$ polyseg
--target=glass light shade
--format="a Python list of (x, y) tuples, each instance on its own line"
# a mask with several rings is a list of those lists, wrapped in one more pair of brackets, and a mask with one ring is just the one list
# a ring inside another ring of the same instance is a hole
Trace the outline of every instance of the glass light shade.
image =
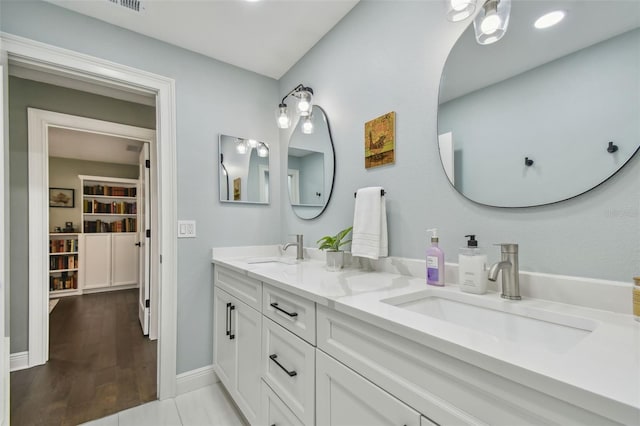
[(301, 116), (307, 116), (310, 114), (312, 107), (312, 95), (309, 91), (303, 90), (296, 95), (299, 99), (297, 106), (298, 111)]
[(466, 19), (474, 13), (476, 4), (476, 0), (446, 0), (447, 8), (447, 19), (452, 22), (457, 22)]
[(280, 104), (278, 108), (277, 108), (275, 112), (278, 128), (285, 129), (289, 128), (291, 124), (291, 118), (287, 106), (284, 104)]
[(563, 20), (566, 14), (563, 10), (557, 10), (548, 13), (538, 18), (534, 23), (534, 27), (538, 29), (543, 29), (548, 28), (557, 24)]
[(484, 4), (481, 10), (474, 19), (474, 26), (476, 41), (481, 45), (486, 45), (497, 42), (503, 37), (507, 30), (510, 16), (511, 0), (487, 0)]
[(314, 126), (310, 115), (307, 115), (304, 119), (302, 126), (302, 133), (307, 134), (312, 134), (314, 130)]
[(268, 156), (269, 154), (269, 150), (266, 144), (264, 143), (258, 143), (256, 151), (258, 156), (263, 158)]
[(249, 150), (248, 145), (246, 141), (242, 139), (237, 139), (236, 144), (236, 152), (239, 154), (246, 154)]
[(251, 148), (252, 149), (257, 147), (259, 142), (253, 139), (247, 139), (247, 144), (248, 142), (249, 148)]

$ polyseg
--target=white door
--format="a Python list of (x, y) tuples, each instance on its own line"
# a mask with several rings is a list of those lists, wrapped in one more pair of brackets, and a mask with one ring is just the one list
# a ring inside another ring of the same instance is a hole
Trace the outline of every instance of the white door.
[(257, 424), (260, 416), (261, 351), (261, 326), (262, 314), (240, 301), (234, 301), (233, 306), (235, 307), (231, 327), (237, 343), (236, 358), (236, 383), (237, 397), (236, 402), (242, 410), (250, 424)]
[(0, 267), (0, 306), (2, 310), (0, 317), (0, 373), (1, 377), (0, 400), (0, 425), (9, 425), (9, 387), (9, 348), (5, 346), (5, 335), (4, 312), (6, 312), (4, 293), (5, 294), (5, 246), (5, 221), (4, 210), (5, 170), (6, 172), (4, 154), (8, 141), (8, 137), (5, 137), (8, 133), (4, 126), (4, 115), (8, 114), (7, 107), (7, 99), (4, 95), (7, 91), (5, 85), (8, 82), (7, 69), (5, 65), (7, 56), (3, 53), (0, 59), (0, 78), (2, 78), (2, 84), (0, 84), (0, 140), (2, 140), (2, 149), (0, 152), (0, 166), (3, 170), (0, 173), (0, 227)]
[(349, 425), (376, 426), (398, 425), (415, 426), (421, 425), (421, 415), (417, 412), (342, 364), (317, 349), (316, 359), (317, 379), (316, 408), (318, 425), (335, 426)]
[(232, 309), (234, 298), (219, 288), (215, 286), (214, 294), (214, 367), (217, 374), (229, 392), (233, 392), (235, 385), (236, 347), (235, 335), (231, 333), (231, 325), (233, 313)]
[(136, 246), (136, 241), (137, 237), (136, 233), (131, 232), (127, 233), (115, 233), (111, 234), (111, 255), (112, 261), (111, 282), (111, 286), (132, 285), (138, 283), (138, 250)]
[(139, 159), (139, 182), (137, 198), (137, 237), (138, 255), (139, 261), (138, 266), (139, 276), (138, 280), (139, 286), (139, 318), (142, 329), (144, 335), (149, 335), (150, 317), (150, 234), (146, 232), (150, 229), (150, 197), (149, 186), (150, 180), (149, 153), (149, 143), (144, 143)]
[(87, 289), (109, 287), (111, 283), (111, 273), (112, 269), (111, 262), (111, 235), (107, 234), (85, 234), (80, 236), (85, 240), (82, 245), (82, 261), (81, 270), (84, 276), (83, 283), (83, 288)]

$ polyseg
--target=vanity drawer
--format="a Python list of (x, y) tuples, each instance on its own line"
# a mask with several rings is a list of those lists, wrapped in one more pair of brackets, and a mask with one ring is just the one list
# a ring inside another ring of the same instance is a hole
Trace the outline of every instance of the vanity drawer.
[(315, 348), (279, 325), (269, 319), (265, 318), (263, 322), (262, 351), (262, 378), (300, 420), (305, 424), (313, 425), (315, 417)]
[(571, 425), (584, 424), (611, 425), (612, 421), (586, 410), (487, 371), (368, 323), (322, 306), (317, 307), (317, 332), (318, 348), (332, 356), (405, 403), (439, 424), (474, 424), (527, 425), (556, 424)]
[(258, 280), (252, 278), (227, 268), (216, 265), (214, 268), (214, 284), (258, 311), (261, 311), (262, 289), (262, 283)]
[(305, 426), (282, 401), (264, 381), (261, 381), (262, 395), (262, 424), (266, 425), (289, 426)]
[(316, 340), (316, 318), (315, 303), (306, 299), (283, 290), (278, 289), (267, 284), (263, 285), (263, 296), (262, 313), (266, 316), (311, 344), (315, 346)]

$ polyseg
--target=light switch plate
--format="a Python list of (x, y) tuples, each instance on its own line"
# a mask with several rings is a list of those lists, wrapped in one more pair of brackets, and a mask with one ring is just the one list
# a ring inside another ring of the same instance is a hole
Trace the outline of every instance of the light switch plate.
[(196, 238), (196, 224), (195, 220), (178, 220), (178, 238)]

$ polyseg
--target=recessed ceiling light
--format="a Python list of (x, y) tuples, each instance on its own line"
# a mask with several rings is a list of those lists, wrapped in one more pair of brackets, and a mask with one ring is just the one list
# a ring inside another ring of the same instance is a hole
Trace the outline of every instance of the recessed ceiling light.
[(548, 28), (557, 24), (565, 18), (566, 12), (560, 10), (552, 11), (540, 17), (536, 20), (534, 24), (535, 28), (539, 29), (543, 29)]

